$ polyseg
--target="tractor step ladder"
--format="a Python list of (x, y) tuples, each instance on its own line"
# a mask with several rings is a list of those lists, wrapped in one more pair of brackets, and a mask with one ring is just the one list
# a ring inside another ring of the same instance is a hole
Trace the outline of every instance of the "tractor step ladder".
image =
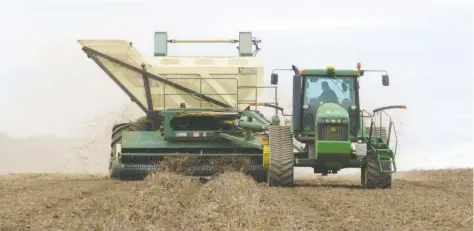
[[(394, 173), (398, 170), (396, 170), (396, 165), (392, 158), (389, 156), (385, 154), (377, 154), (377, 159), (379, 166), (380, 172), (389, 173)], [(389, 169), (384, 169), (383, 167), (383, 163), (388, 163), (390, 164), (390, 168), (393, 168), (393, 170)]]

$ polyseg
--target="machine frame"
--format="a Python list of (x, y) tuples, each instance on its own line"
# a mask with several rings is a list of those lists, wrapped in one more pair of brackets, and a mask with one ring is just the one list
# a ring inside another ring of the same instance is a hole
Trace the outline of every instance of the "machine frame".
[[(380, 70), (361, 70), (359, 62), (356, 70), (336, 70), (331, 65), (324, 69), (309, 69), (301, 71), (293, 65), (291, 69), (277, 69), (293, 71), (293, 107), (291, 115), (286, 114), (278, 104), (278, 74), (274, 71), (271, 76), (271, 86), (249, 85), (240, 85), (238, 78), (209, 78), (205, 77), (177, 78), (172, 77), (173, 70), (181, 69), (179, 65), (159, 70), (171, 72), (163, 76), (152, 71), (154, 67), (141, 58), (144, 62), (138, 66), (126, 58), (120, 59), (87, 45), (83, 45), (82, 50), (145, 112), (145, 116), (134, 121), (115, 124), (112, 129), (109, 171), (112, 178), (124, 179), (132, 176), (141, 178), (149, 173), (163, 169), (161, 164), (169, 157), (183, 157), (193, 159), (185, 165), (186, 174), (196, 176), (212, 176), (223, 162), (216, 160), (224, 158), (236, 159), (244, 158), (239, 169), (253, 176), (258, 182), (265, 182), (270, 186), (290, 186), (294, 184), (294, 167), (312, 167), (315, 173), (328, 174), (335, 173), (344, 168), (361, 168), (361, 184), (367, 188), (391, 188), (391, 174), (396, 171), (395, 159), (396, 149), (392, 150), (389, 145), (394, 143), (397, 148), (397, 140), (390, 142), (391, 132), (396, 137), (395, 124), (385, 110), (406, 107), (401, 105), (378, 108), (371, 113), (360, 108), (359, 87), (358, 79), (366, 72), (380, 72)], [(355, 108), (349, 113), (336, 103), (322, 104), (315, 109), (313, 134), (302, 131), (303, 113), (311, 107), (303, 104), (304, 78), (330, 77), (337, 79), (339, 75), (354, 78)], [(239, 43), (237, 57), (255, 57), (260, 49), (258, 45), (261, 41), (254, 38), (250, 32), (240, 32), (239, 39), (215, 40), (186, 40), (168, 39), (167, 32), (155, 32), (155, 57), (168, 57), (168, 43)], [(144, 91), (144, 98), (140, 99), (123, 81), (127, 76), (121, 76), (122, 80), (115, 75), (106, 61), (140, 76)], [(202, 93), (202, 83), (212, 79), (218, 81), (235, 80), (235, 93)], [(181, 102), (178, 107), (168, 107), (166, 97), (184, 100), (184, 96), (188, 96), (201, 102), (191, 107)], [(263, 72), (263, 67), (224, 67), (233, 71), (229, 75)], [(275, 99), (271, 102), (259, 102), (258, 97), (262, 88), (273, 88)], [(339, 124), (345, 127), (340, 121), (347, 120), (347, 129), (338, 129), (333, 119), (325, 120), (320, 116), (333, 110)], [(254, 88), (256, 98), (239, 100), (239, 92)], [(198, 90), (177, 83), (176, 79), (187, 81), (199, 80)], [(269, 107), (275, 109), (274, 115), (269, 119), (259, 111), (259, 107)], [(292, 116), (292, 126), (283, 126), (280, 121), (279, 112), (284, 116)], [(163, 96), (162, 104), (154, 100), (153, 91), (161, 91)], [(199, 68), (185, 66), (187, 73), (199, 75)], [(384, 87), (389, 85), (389, 76), (385, 70), (381, 80)], [(225, 102), (224, 95), (235, 97), (235, 106)], [(384, 116), (389, 117), (388, 131), (381, 123)], [(163, 89), (153, 88), (151, 82), (163, 84)], [(210, 66), (211, 71), (218, 72), (224, 70), (214, 66)], [(88, 40), (84, 44), (101, 44), (96, 40)], [(202, 107), (202, 102), (208, 103), (211, 107)], [(370, 119), (369, 126), (364, 122), (365, 117)], [(169, 86), (175, 93), (166, 91)], [(154, 105), (161, 105), (158, 110)], [(110, 40), (105, 42), (116, 44)], [(107, 51), (107, 45), (102, 48)]]

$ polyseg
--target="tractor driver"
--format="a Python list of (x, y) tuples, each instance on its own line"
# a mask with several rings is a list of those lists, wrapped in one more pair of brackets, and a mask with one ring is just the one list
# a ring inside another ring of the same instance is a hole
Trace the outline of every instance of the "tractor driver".
[(321, 86), (323, 91), (319, 97), (318, 98), (320, 102), (324, 102), (339, 103), (338, 100), (338, 98), (334, 91), (330, 88), (326, 80), (321, 83)]
[(323, 91), (319, 97), (311, 99), (309, 103), (310, 105), (317, 106), (315, 104), (323, 102), (326, 103), (330, 102), (331, 103), (340, 103), (336, 94), (329, 86), (326, 80), (321, 83), (322, 91)]

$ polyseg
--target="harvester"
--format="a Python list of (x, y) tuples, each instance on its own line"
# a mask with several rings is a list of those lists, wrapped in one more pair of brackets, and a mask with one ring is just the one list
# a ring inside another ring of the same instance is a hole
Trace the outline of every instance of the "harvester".
[[(168, 39), (167, 32), (154, 32), (154, 57), (146, 57), (140, 54), (129, 41), (121, 40), (79, 40), (83, 50), (144, 112), (145, 116), (134, 121), (115, 124), (112, 129), (112, 135), (109, 170), (111, 178), (141, 177), (164, 168), (164, 162), (171, 157), (189, 157), (191, 161), (185, 165), (186, 173), (193, 176), (212, 176), (225, 160), (245, 160), (241, 169), (259, 182), (265, 182), (270, 186), (290, 186), (294, 184), (294, 166), (313, 167), (315, 173), (335, 173), (344, 168), (361, 168), (361, 183), (368, 188), (391, 187), (391, 174), (395, 168), (394, 160), (395, 152), (388, 147), (393, 125), (390, 119), (388, 130), (376, 125), (376, 115), (391, 107), (376, 109), (372, 114), (359, 109), (359, 88), (357, 79), (364, 74), (365, 70), (349, 70), (319, 69), (299, 71), (294, 65), (292, 124), (287, 126), (280, 121), (279, 112), (286, 116), (277, 101), (278, 74), (272, 73), (272, 86), (263, 86), (263, 67), (261, 61), (256, 57), (261, 41), (254, 38), (250, 32), (239, 32), (239, 39), (215, 40), (186, 40)], [(168, 56), (168, 45), (179, 43), (222, 43), (237, 44), (238, 56), (227, 57), (217, 56)], [(306, 104), (307, 97), (319, 92), (314, 85), (322, 82), (337, 84), (343, 89), (336, 96), (347, 96), (343, 101), (327, 102), (320, 97)], [(274, 91), (274, 100), (258, 100), (264, 89)], [(269, 118), (260, 112), (261, 107), (269, 107), (275, 110), (275, 114)], [(388, 75), (383, 75), (384, 85), (388, 85)], [(363, 121), (370, 118), (369, 126)]]

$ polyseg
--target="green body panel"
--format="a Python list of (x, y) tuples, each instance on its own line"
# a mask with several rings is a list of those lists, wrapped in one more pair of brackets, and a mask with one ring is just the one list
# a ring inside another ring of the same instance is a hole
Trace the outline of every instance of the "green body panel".
[(260, 140), (257, 137), (252, 143), (248, 142), (240, 142), (229, 140), (222, 138), (218, 140), (199, 140), (183, 141), (173, 140), (169, 141), (164, 139), (159, 132), (147, 131), (129, 131), (123, 132), (122, 141), (122, 149), (161, 149), (159, 148), (173, 149), (177, 150), (183, 148), (209, 149), (216, 148), (238, 148), (243, 149), (247, 148), (252, 149), (258, 148), (254, 144), (258, 144)]
[[(304, 73), (300, 74), (303, 76), (328, 76), (332, 73), (329, 72), (325, 69), (307, 69), (300, 71)], [(343, 70), (339, 70), (335, 69), (333, 73), (335, 73), (336, 76), (356, 76), (358, 75), (358, 71), (356, 70), (346, 70), (348, 69)]]
[(322, 154), (350, 154), (351, 152), (351, 142), (349, 141), (317, 141), (316, 144), (318, 156)]
[[(252, 132), (265, 130), (272, 123), (257, 111), (226, 112), (222, 111), (216, 111), (212, 109), (199, 109), (183, 108), (181, 109), (169, 109), (161, 111), (161, 116), (163, 117), (162, 132), (165, 140), (209, 140), (220, 139), (223, 137), (219, 134), (225, 133), (234, 136), (238, 136), (242, 134), (242, 129), (246, 130), (245, 131), (246, 140), (252, 140)], [(202, 115), (190, 115), (190, 113), (202, 113)], [(244, 118), (247, 120), (242, 120), (239, 118)]]
[[(233, 136), (229, 134), (224, 133), (220, 133), (219, 135), (224, 138), (228, 140), (233, 142), (233, 144), (242, 145), (242, 146), (258, 148), (259, 149), (263, 149), (262, 141), (257, 138), (252, 136), (252, 137), (249, 136), (245, 137), (241, 137)], [(227, 146), (230, 147), (234, 147), (232, 146)]]
[[(319, 156), (321, 154), (351, 154), (351, 143), (349, 139), (349, 115), (347, 111), (339, 105), (334, 103), (326, 103), (319, 106), (317, 110), (316, 117), (316, 121), (324, 120), (328, 119), (345, 120), (346, 122), (345, 124), (341, 123), (334, 123), (328, 124), (319, 122), (315, 123), (315, 129), (316, 133), (315, 140), (316, 146), (314, 154), (310, 153), (311, 157)], [(344, 126), (348, 128), (345, 131), (342, 129), (335, 130), (335, 132), (342, 132), (347, 134), (339, 134), (338, 137), (343, 136), (347, 137), (347, 140), (320, 140), (321, 136), (319, 126), (326, 126), (330, 129), (337, 126), (339, 127)]]
[(122, 148), (155, 148), (160, 147), (167, 143), (163, 138), (159, 132), (153, 131), (127, 131), (122, 133)]
[(326, 103), (319, 106), (316, 115), (316, 119), (348, 119), (349, 115), (347, 111), (342, 107), (338, 104), (332, 103)]

